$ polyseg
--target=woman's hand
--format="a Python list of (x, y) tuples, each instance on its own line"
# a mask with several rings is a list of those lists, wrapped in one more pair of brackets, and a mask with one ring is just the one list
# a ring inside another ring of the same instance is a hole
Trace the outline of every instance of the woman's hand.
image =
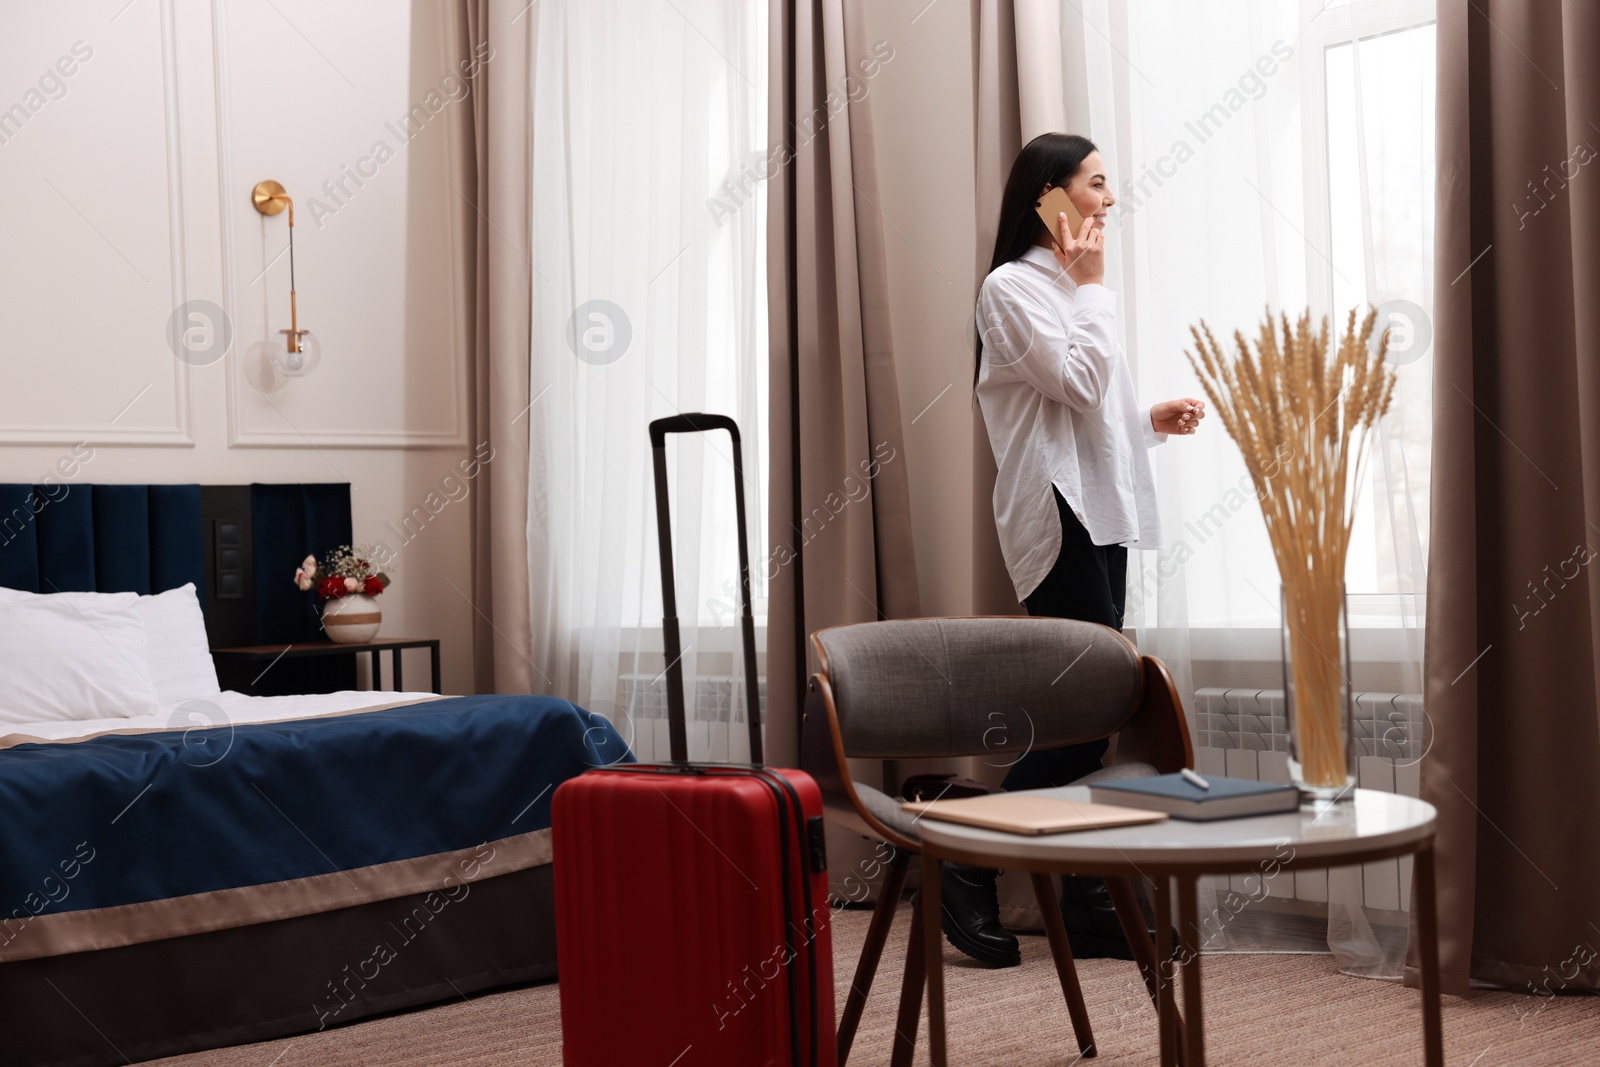
[(1204, 401), (1192, 398), (1181, 398), (1154, 404), (1150, 410), (1151, 423), (1155, 432), (1169, 434), (1192, 434), (1196, 432), (1199, 423), (1205, 416)]
[(1104, 231), (1094, 226), (1093, 217), (1085, 218), (1077, 236), (1071, 235), (1066, 213), (1058, 213), (1059, 244), (1052, 242), (1052, 250), (1058, 262), (1077, 285), (1104, 283)]

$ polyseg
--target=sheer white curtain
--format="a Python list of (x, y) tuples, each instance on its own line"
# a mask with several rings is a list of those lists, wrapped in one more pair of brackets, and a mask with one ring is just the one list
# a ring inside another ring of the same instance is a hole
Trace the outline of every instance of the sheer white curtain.
[[(719, 0), (543, 0), (521, 15), (533, 21), (532, 143), (532, 262), (536, 272), (532, 320), (529, 542), (536, 684), (613, 719), (641, 757), (666, 756), (660, 593), (648, 421), (666, 415), (697, 410), (731, 415), (743, 428), (751, 544), (764, 545), (765, 296), (762, 278), (767, 35), (765, 5)], [(677, 590), (693, 755), (727, 757), (730, 731), (739, 758), (743, 707), (736, 624), (737, 570), (731, 458), (726, 434), (670, 438)], [(750, 554), (759, 578), (761, 551)]]
[[(1191, 325), (1204, 319), (1218, 336), (1253, 335), (1265, 311), (1330, 315), (1336, 337), (1351, 307), (1380, 306), (1380, 323), (1393, 326), (1401, 381), (1362, 486), (1347, 580), (1352, 620), (1353, 687), (1375, 702), (1420, 693), (1422, 568), (1425, 559), (1431, 365), (1427, 312), (1432, 303), (1433, 1), (1146, 0), (1138, 4), (1061, 0), (1069, 115), (1082, 115), (1111, 168), (1117, 194), (1108, 282), (1121, 292), (1124, 341), (1144, 401), (1201, 394), (1185, 357)], [(1167, 549), (1130, 557), (1129, 613), (1141, 648), (1166, 660), (1184, 693), (1202, 770), (1286, 780), (1281, 724), (1278, 577), (1258, 505), (1237, 448), (1213, 418), (1194, 439), (1172, 439), (1154, 452)], [(1212, 880), (1210, 908), (1231, 916), (1212, 947), (1240, 949), (1315, 947), (1286, 916), (1329, 917), (1326, 940), (1351, 973), (1399, 976), (1408, 868), (1395, 868), (1389, 895), (1377, 888), (1382, 871), (1283, 873), (1266, 886), (1254, 878)], [(1427, 736), (1372, 709), (1361, 785), (1412, 791)], [(1235, 914), (1228, 893), (1275, 900)]]

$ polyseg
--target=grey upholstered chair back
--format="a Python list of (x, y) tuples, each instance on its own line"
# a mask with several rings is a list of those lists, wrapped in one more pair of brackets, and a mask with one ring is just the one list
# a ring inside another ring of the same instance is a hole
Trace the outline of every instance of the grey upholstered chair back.
[(890, 620), (829, 628), (814, 635), (833, 696), (845, 753), (848, 757), (892, 759), (976, 755), (1051, 748), (1107, 736), (1126, 723), (1134, 711), (1141, 687), (1141, 664), (1135, 649), (1119, 632), (1097, 624), (1064, 619), (1017, 617), (979, 617)]

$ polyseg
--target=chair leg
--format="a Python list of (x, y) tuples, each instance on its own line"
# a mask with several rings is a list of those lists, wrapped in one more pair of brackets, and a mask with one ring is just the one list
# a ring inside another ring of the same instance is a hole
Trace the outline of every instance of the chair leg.
[(1097, 1053), (1086, 1006), (1084, 1001), (1060, 908), (1056, 901), (1051, 875), (1038, 872), (1031, 872), (1032, 885), (1042, 916), (1055, 965), (1082, 1058), (1093, 1058)]
[[(837, 1035), (837, 1067), (845, 1067), (874, 979), (908, 873), (910, 853), (897, 848), (882, 885), (850, 989), (846, 999)], [(913, 929), (912, 940), (916, 941), (916, 933)]]
[(921, 924), (923, 915), (925, 892), (918, 890), (914, 906), (895, 1032), (891, 1067), (911, 1067), (926, 981), (926, 955), (924, 949)]
[[(1153, 1005), (1159, 1007), (1158, 992), (1159, 973), (1155, 950), (1144, 924), (1144, 918), (1131, 884), (1125, 877), (1110, 877), (1105, 879), (1118, 918), (1144, 980)], [(1181, 1032), (1182, 1016), (1174, 1008), (1178, 1021), (1173, 1037), (1177, 1057), (1180, 1064), (1184, 1063), (1184, 1054), (1181, 1041), (1177, 1040), (1177, 1034)], [(1157, 922), (1169, 921), (1158, 914)]]

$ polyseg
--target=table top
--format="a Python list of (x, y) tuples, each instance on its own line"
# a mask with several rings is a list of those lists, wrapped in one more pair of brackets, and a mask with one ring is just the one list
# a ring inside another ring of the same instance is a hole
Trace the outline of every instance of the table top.
[[(1355, 862), (1364, 854), (1417, 845), (1432, 837), (1435, 826), (1436, 808), (1422, 800), (1379, 791), (1357, 789), (1353, 801), (1315, 810), (1308, 805), (1295, 812), (1202, 822), (1170, 818), (1156, 823), (1047, 835), (1012, 834), (926, 818), (918, 822), (923, 842), (937, 854), (949, 850), (978, 852), (998, 866), (1027, 860), (1052, 864), (1080, 862), (1086, 866), (1176, 868), (1224, 868), (1273, 860), (1284, 866), (1338, 866), (1338, 862), (1311, 863), (1316, 860)], [(1057, 796), (1082, 803), (1090, 800), (1088, 787), (1070, 786), (1029, 792)]]
[(355, 643), (340, 643), (328, 641), (268, 644), (264, 645), (211, 648), (211, 653), (253, 657), (260, 656), (274, 657), (282, 655), (295, 656), (386, 650), (394, 648), (429, 647), (439, 644), (439, 639), (421, 639), (392, 637), (382, 637), (369, 642)]

